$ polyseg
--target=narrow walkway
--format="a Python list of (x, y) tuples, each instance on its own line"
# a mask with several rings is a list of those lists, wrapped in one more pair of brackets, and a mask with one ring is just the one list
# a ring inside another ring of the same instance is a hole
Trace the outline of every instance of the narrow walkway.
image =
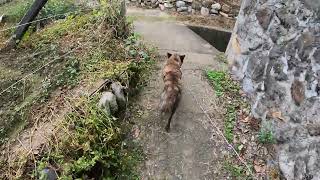
[[(156, 10), (138, 10), (128, 8), (128, 16), (136, 16), (134, 23), (136, 32), (142, 35), (144, 41), (153, 45), (159, 49), (160, 54), (164, 57), (167, 51), (172, 52), (176, 52), (187, 55), (182, 68), (183, 76), (183, 93), (180, 105), (173, 119), (170, 133), (166, 133), (164, 129), (165, 122), (161, 121), (158, 115), (158, 106), (160, 94), (163, 86), (161, 76), (161, 69), (164, 63), (165, 57), (157, 64), (158, 68), (150, 82), (149, 86), (145, 89), (141, 96), (140, 104), (143, 111), (143, 117), (136, 120), (141, 132), (139, 138), (147, 155), (147, 159), (142, 169), (143, 179), (181, 179), (185, 180), (216, 179), (227, 179), (227, 174), (223, 171), (224, 161), (224, 155), (229, 153), (226, 145), (220, 136), (217, 135), (212, 124), (208, 119), (199, 104), (209, 113), (215, 123), (222, 129), (223, 125), (221, 110), (217, 105), (217, 100), (211, 87), (204, 76), (204, 70), (209, 69), (221, 69), (223, 66), (217, 62), (214, 58), (218, 51), (199, 36), (185, 26), (174, 21), (158, 17), (167, 17), (164, 13)], [(153, 21), (151, 17), (155, 17)]]

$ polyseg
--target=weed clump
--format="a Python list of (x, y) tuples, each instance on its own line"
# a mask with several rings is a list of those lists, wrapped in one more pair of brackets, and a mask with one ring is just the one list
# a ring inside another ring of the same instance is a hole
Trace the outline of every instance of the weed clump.
[(270, 125), (268, 126), (263, 126), (260, 130), (258, 134), (258, 139), (260, 143), (265, 144), (272, 144), (276, 143), (276, 139), (275, 138), (272, 129), (271, 131), (271, 127)]
[(246, 172), (247, 170), (244, 168), (246, 167), (240, 166), (233, 164), (232, 163), (227, 161), (227, 162), (224, 163), (224, 168), (230, 172), (233, 177), (236, 177), (236, 179), (243, 180), (252, 180), (253, 178), (247, 175)]
[[(36, 19), (40, 19), (49, 18), (38, 23), (43, 25), (47, 23), (51, 22), (54, 20), (66, 17), (67, 12), (68, 13), (73, 12), (80, 8), (75, 6), (73, 1), (71, 0), (49, 0), (39, 13), (39, 14)], [(7, 28), (15, 25), (20, 21), (31, 6), (33, 2), (32, 0), (17, 1), (15, 0), (13, 1), (5, 4), (1, 6), (0, 7), (0, 12), (5, 15), (6, 18), (5, 23), (3, 28)], [(8, 37), (12, 34), (15, 29), (14, 28), (7, 31), (2, 34), (4, 37)], [(33, 29), (37, 26), (33, 23), (31, 29)]]
[[(206, 72), (207, 76), (213, 87), (217, 96), (221, 102), (222, 105), (225, 110), (224, 119), (224, 130), (223, 128), (224, 135), (229, 143), (232, 144), (235, 142), (235, 136), (234, 132), (235, 128), (237, 122), (239, 109), (247, 108), (248, 104), (245, 101), (240, 94), (240, 87), (238, 83), (232, 80), (228, 72), (224, 71), (219, 71), (211, 70)], [(246, 167), (242, 165), (237, 165), (227, 158), (224, 167), (224, 169), (229, 172), (232, 177), (238, 179), (254, 179), (247, 173), (249, 173)], [(243, 144), (237, 146), (237, 150), (239, 155), (243, 149)], [(221, 58), (225, 56), (219, 54), (217, 58)], [(253, 167), (248, 167), (251, 169)]]
[(136, 179), (137, 175), (135, 171), (136, 164), (141, 158), (139, 150), (134, 147), (128, 145), (124, 141), (124, 137), (125, 133), (121, 127), (120, 121), (107, 115), (104, 111), (99, 108), (96, 103), (97, 99), (95, 98), (91, 100), (87, 99), (78, 100), (72, 112), (66, 115), (65, 121), (61, 127), (61, 135), (64, 138), (58, 138), (51, 142), (49, 151), (43, 155), (41, 159), (38, 160), (37, 167), (32, 176), (39, 177), (43, 175), (43, 169), (53, 166), (60, 179), (75, 179), (80, 178), (85, 179), (92, 178), (97, 179), (101, 178), (114, 179)]
[(233, 95), (238, 93), (240, 89), (240, 86), (231, 79), (227, 72), (223, 71), (207, 71), (207, 76), (214, 88), (217, 96), (220, 97), (224, 95), (226, 93), (229, 95)]
[(236, 122), (237, 114), (236, 116), (237, 111), (237, 108), (239, 108), (242, 102), (239, 93), (240, 88), (238, 84), (234, 82), (231, 78), (227, 73), (228, 72), (220, 71), (215, 71), (211, 70), (213, 71), (207, 71), (207, 76), (209, 80), (212, 84), (217, 96), (225, 100), (223, 104), (223, 105), (226, 109), (224, 125), (224, 134), (227, 139), (230, 143), (232, 143), (234, 138), (233, 131)]

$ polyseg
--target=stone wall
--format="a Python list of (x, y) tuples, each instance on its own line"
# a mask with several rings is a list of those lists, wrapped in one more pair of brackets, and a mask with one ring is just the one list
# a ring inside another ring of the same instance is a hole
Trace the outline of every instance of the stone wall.
[(262, 127), (268, 128), (273, 132), (277, 142), (277, 158), (281, 172), (287, 180), (310, 179), (320, 179), (320, 57), (320, 0), (243, 0), (240, 11), (227, 51), (227, 55), (230, 62), (230, 69), (234, 77), (242, 82), (243, 89), (251, 100), (253, 116), (262, 120)]
[(135, 3), (138, 5), (143, 7), (158, 8), (162, 10), (173, 10), (178, 12), (182, 14), (200, 14), (204, 16), (215, 16), (234, 17), (238, 14), (239, 10), (240, 0), (222, 0), (218, 1), (210, 0), (130, 0), (130, 1)]

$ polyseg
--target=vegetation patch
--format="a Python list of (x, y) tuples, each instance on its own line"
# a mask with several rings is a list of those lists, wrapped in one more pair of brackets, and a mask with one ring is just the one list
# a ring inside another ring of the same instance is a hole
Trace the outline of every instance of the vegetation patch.
[[(271, 144), (275, 141), (272, 129), (267, 124), (260, 129), (260, 121), (254, 118), (250, 113), (250, 106), (247, 102), (244, 95), (241, 91), (238, 83), (232, 80), (228, 72), (222, 71), (208, 70), (206, 74), (209, 80), (212, 85), (217, 97), (219, 98), (219, 103), (223, 108), (225, 113), (224, 116), (224, 130), (223, 128), (224, 135), (229, 143), (234, 147), (238, 154), (234, 154), (226, 155), (225, 165), (224, 168), (233, 179), (263, 179), (267, 174), (267, 167), (266, 163), (269, 156), (274, 151), (271, 146), (262, 146), (262, 144)], [(218, 54), (215, 59), (221, 62), (227, 62), (226, 57), (222, 54)]]
[(239, 166), (235, 164), (231, 163), (233, 162), (226, 161), (224, 165), (224, 167), (232, 176), (233, 177), (238, 180), (252, 180), (253, 178), (249, 175), (247, 173), (247, 169), (243, 166)]
[(234, 82), (228, 74), (227, 72), (223, 71), (218, 71), (211, 70), (207, 71), (207, 76), (209, 80), (212, 84), (216, 94), (222, 101), (224, 106), (226, 110), (224, 118), (224, 134), (229, 142), (232, 143), (234, 138), (233, 131), (237, 116), (236, 115), (238, 109), (241, 105), (243, 102), (239, 93), (240, 87), (237, 83)]
[(224, 53), (221, 52), (220, 54), (219, 52), (215, 58), (217, 60), (223, 63), (227, 64), (228, 62), (226, 57)]
[(75, 179), (79, 178), (84, 179), (99, 179), (103, 177), (105, 179), (138, 179), (135, 168), (137, 164), (142, 157), (138, 148), (124, 141), (126, 133), (121, 124), (121, 121), (108, 115), (97, 106), (97, 98), (90, 99), (84, 98), (82, 99), (77, 99), (73, 107), (74, 111), (66, 115), (65, 120), (60, 128), (60, 135), (64, 138), (56, 138), (51, 141), (46, 152), (34, 162), (37, 168), (30, 172), (29, 177), (36, 178), (47, 176), (44, 169), (49, 169), (55, 172), (59, 179)]
[[(136, 146), (125, 141), (125, 136), (130, 126), (121, 120), (107, 115), (96, 106), (97, 98), (90, 99), (86, 97), (68, 101), (67, 93), (77, 88), (85, 88), (100, 80), (108, 79), (120, 82), (128, 87), (130, 96), (134, 95), (143, 88), (154, 62), (154, 50), (147, 48), (139, 39), (139, 35), (130, 33), (130, 25), (123, 16), (118, 3), (109, 3), (102, 1), (103, 9), (68, 16), (64, 19), (59, 20), (40, 31), (26, 35), (17, 49), (1, 55), (1, 67), (5, 72), (1, 72), (0, 76), (5, 78), (0, 81), (0, 91), (4, 92), (0, 97), (3, 103), (1, 107), (0, 118), (5, 120), (1, 122), (0, 144), (7, 143), (9, 137), (16, 133), (15, 129), (21, 130), (27, 127), (33, 126), (33, 118), (42, 113), (40, 121), (52, 120), (50, 114), (45, 111), (49, 104), (55, 108), (67, 106), (73, 110), (65, 116), (65, 120), (59, 127), (59, 133), (53, 136), (37, 155), (23, 156), (12, 159), (9, 163), (5, 156), (1, 158), (0, 167), (1, 179), (32, 178), (42, 178), (48, 174), (43, 171), (54, 170), (56, 175), (62, 179), (88, 178), (121, 179), (136, 179), (135, 164), (141, 158), (140, 153)], [(55, 99), (58, 95), (64, 97), (63, 106), (55, 106)], [(29, 77), (18, 83), (12, 84), (27, 76)], [(14, 71), (14, 77), (7, 75)]]
[(270, 126), (265, 126), (260, 129), (258, 136), (259, 142), (263, 144), (272, 144), (276, 143), (276, 139), (275, 138), (272, 129), (271, 131), (271, 126), (269, 125)]
[[(74, 1), (70, 0), (49, 0), (39, 13), (35, 20), (44, 19), (41, 21), (39, 21), (32, 24), (27, 33), (27, 35), (37, 30), (37, 27), (43, 27), (48, 24), (58, 19), (62, 19), (71, 14), (75, 14), (83, 8), (79, 6), (75, 6)], [(34, 0), (14, 0), (1, 6), (0, 7), (0, 15), (4, 15), (4, 22), (0, 23), (0, 29), (9, 29), (6, 31), (0, 32), (0, 44), (0, 48), (5, 45), (6, 40), (12, 35), (16, 28), (10, 28), (17, 25), (21, 20), (27, 11), (31, 6)]]
[[(32, 110), (39, 107), (37, 104), (47, 102), (51, 98), (51, 94), (58, 89), (63, 90), (74, 88), (80, 81), (82, 81), (88, 72), (86, 68), (92, 60), (89, 55), (97, 51), (105, 53), (99, 65), (103, 63), (114, 64), (122, 64), (131, 60), (121, 54), (126, 51), (123, 38), (129, 34), (129, 25), (124, 18), (121, 18), (119, 11), (109, 4), (102, 10), (95, 10), (80, 14), (70, 16), (57, 22), (38, 32), (26, 35), (16, 51), (12, 51), (1, 54), (1, 67), (6, 71), (1, 71), (0, 76), (7, 77), (0, 80), (1, 103), (2, 101), (0, 117), (2, 119), (0, 133), (0, 144), (4, 143), (16, 127), (17, 124), (28, 125), (32, 125), (31, 116)], [(117, 75), (112, 67), (104, 67), (96, 65), (96, 69), (104, 68), (104, 72), (113, 71), (107, 78), (112, 78)], [(15, 72), (15, 76), (7, 76), (10, 72)]]
[[(25, 14), (32, 4), (34, 2), (31, 0), (22, 0), (24, 1), (18, 0), (14, 0), (1, 6), (0, 7), (0, 12), (4, 15), (6, 16), (6, 23), (11, 25), (19, 22)], [(59, 14), (64, 14), (75, 10), (76, 8), (73, 1), (71, 0), (49, 0), (45, 6), (40, 12), (38, 17), (36, 18), (39, 19), (46, 18), (50, 16), (55, 16)], [(59, 18), (59, 16), (58, 16), (55, 18)], [(61, 17), (60, 18), (64, 16), (60, 16)]]
[[(224, 71), (208, 70), (206, 73), (208, 79), (212, 85), (216, 95), (219, 99), (219, 103), (223, 106), (224, 112), (224, 130), (223, 128), (224, 135), (229, 143), (233, 145), (237, 151), (237, 153), (242, 154), (246, 150), (246, 146), (238, 142), (239, 137), (235, 134), (236, 130), (236, 126), (239, 122), (242, 117), (239, 116), (240, 112), (249, 107), (245, 99), (241, 96), (240, 91), (240, 87), (238, 83), (232, 80), (228, 72)], [(241, 180), (244, 179), (253, 179), (249, 171), (245, 165), (238, 161), (238, 157), (234, 155), (230, 157), (227, 155), (225, 163), (224, 168), (229, 173), (232, 178)], [(225, 56), (222, 54), (218, 54), (216, 58), (219, 61), (224, 63), (227, 62)], [(250, 165), (250, 172), (252, 168)]]

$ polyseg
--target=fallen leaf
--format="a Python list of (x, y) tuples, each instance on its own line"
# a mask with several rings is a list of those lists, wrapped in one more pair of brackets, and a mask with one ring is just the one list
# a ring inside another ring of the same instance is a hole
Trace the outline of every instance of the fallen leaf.
[(243, 149), (244, 145), (242, 144), (238, 146), (238, 150), (241, 151)]
[(132, 132), (132, 137), (135, 139), (139, 137), (140, 133), (140, 129), (136, 126), (134, 126)]
[(282, 115), (281, 111), (273, 111), (271, 114), (272, 117), (283, 121), (285, 120), (283, 116)]
[(240, 121), (244, 123), (248, 123), (250, 121), (251, 117), (249, 116), (245, 117), (247, 118), (241, 118)]
[(254, 168), (255, 172), (260, 173), (265, 173), (266, 169), (267, 168), (263, 165), (254, 165)]

